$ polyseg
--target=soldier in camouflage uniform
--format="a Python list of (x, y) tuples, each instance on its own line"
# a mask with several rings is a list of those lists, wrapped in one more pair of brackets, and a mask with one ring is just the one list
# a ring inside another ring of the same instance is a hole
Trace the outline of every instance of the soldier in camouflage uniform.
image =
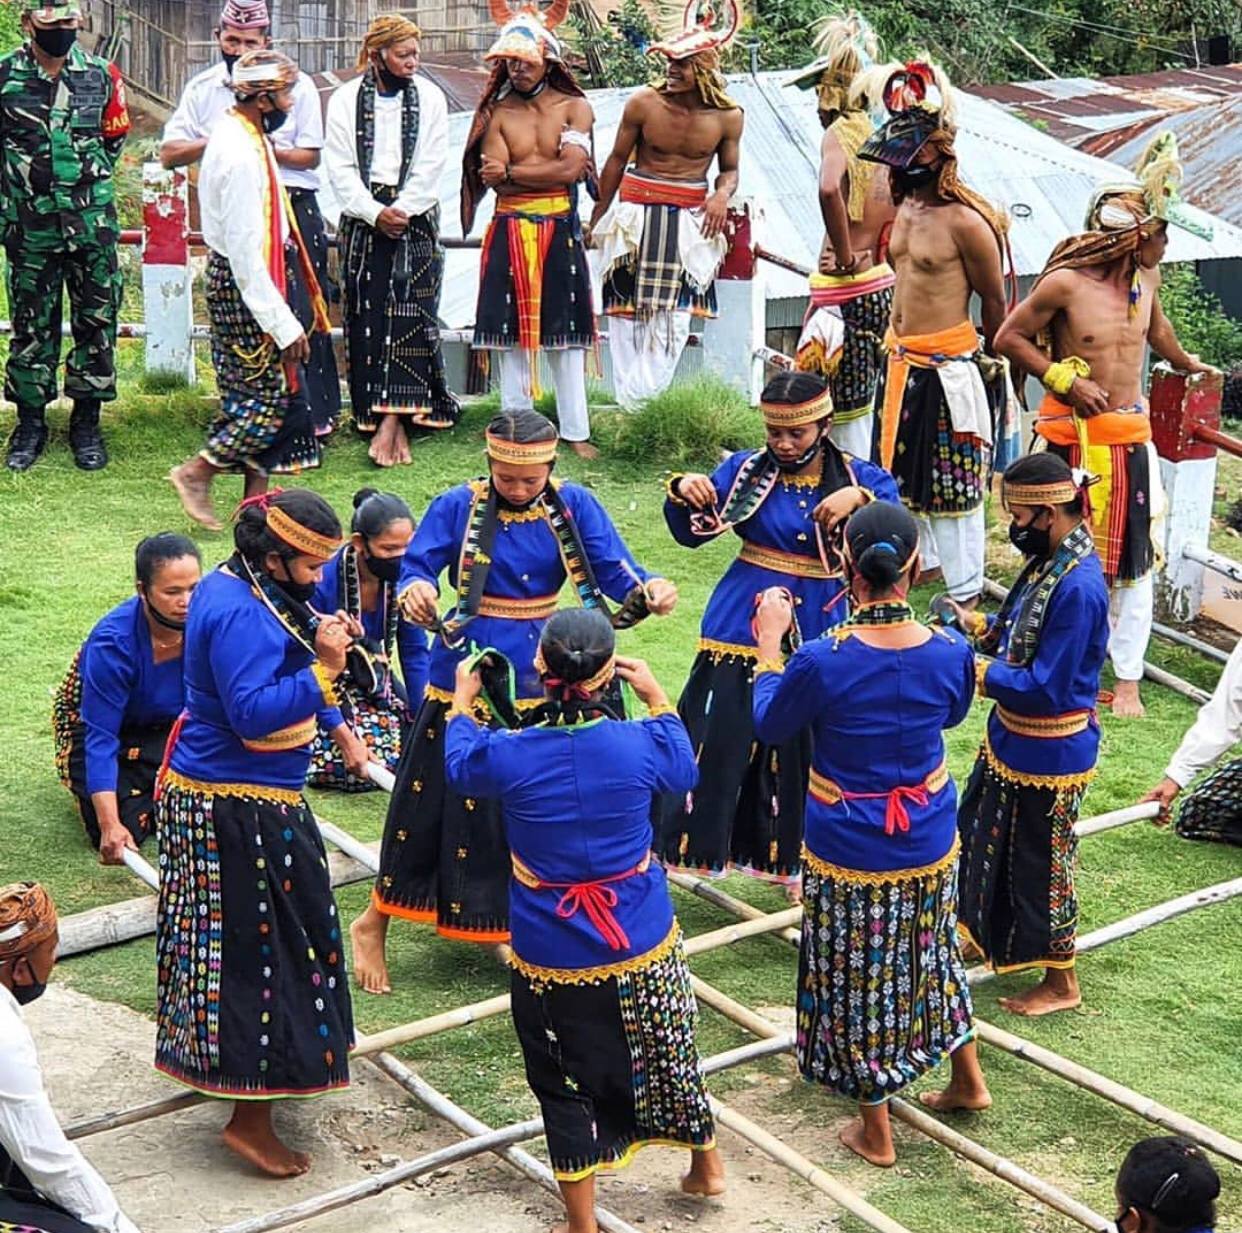
[(4, 395), (18, 406), (18, 422), (8, 445), (7, 466), (21, 472), (30, 467), (46, 446), (45, 406), (58, 396), (63, 292), (68, 291), (73, 345), (66, 364), (65, 393), (73, 402), (69, 438), (77, 466), (90, 471), (102, 468), (108, 460), (99, 425), (101, 403), (116, 398), (114, 350), (122, 287), (117, 255), (119, 232), (114, 202), (113, 170), (130, 125), (122, 82), (116, 67), (75, 45), (82, 7), (76, 1), (26, 6), (21, 25), (28, 39), (21, 48), (0, 59), (0, 227), (7, 258), (8, 292), (13, 328)]

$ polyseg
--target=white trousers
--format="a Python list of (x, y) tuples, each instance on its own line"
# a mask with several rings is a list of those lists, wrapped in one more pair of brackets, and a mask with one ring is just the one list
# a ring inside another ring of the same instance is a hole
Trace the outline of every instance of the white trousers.
[[(585, 376), (585, 350), (581, 348), (555, 350), (546, 350), (541, 353), (550, 372), (555, 395), (560, 438), (569, 441), (587, 441), (590, 435)], [(530, 356), (523, 348), (507, 348), (492, 352), (498, 356), (502, 410), (532, 409)]]
[(923, 570), (941, 568), (948, 596), (959, 601), (966, 601), (981, 595), (984, 577), (985, 526), (984, 509), (982, 505), (969, 513), (954, 517), (914, 514), (920, 530), (920, 551)]
[(844, 452), (865, 461), (870, 461), (874, 420), (874, 413), (868, 413), (850, 422), (842, 424), (834, 423), (829, 432), (830, 439)]
[(608, 316), (608, 331), (614, 391), (618, 404), (627, 410), (636, 410), (644, 400), (659, 394), (670, 386), (690, 332), (691, 316), (690, 311), (673, 311), (661, 310), (648, 321), (636, 322), (632, 317)]
[(1149, 573), (1142, 578), (1130, 583), (1113, 585), (1110, 589), (1109, 613), (1110, 635), (1108, 650), (1117, 680), (1138, 682), (1143, 677), (1145, 656), (1152, 630), (1154, 597), (1153, 575)]

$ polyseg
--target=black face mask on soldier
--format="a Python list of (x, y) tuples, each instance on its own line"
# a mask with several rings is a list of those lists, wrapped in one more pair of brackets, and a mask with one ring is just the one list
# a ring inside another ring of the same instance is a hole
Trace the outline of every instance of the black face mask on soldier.
[(73, 47), (77, 39), (77, 28), (49, 27), (35, 26), (33, 32), (34, 42), (49, 56), (55, 58), (64, 58)]
[(926, 165), (915, 165), (900, 170), (894, 169), (890, 173), (893, 187), (897, 192), (904, 195), (933, 183), (939, 175), (939, 168)]

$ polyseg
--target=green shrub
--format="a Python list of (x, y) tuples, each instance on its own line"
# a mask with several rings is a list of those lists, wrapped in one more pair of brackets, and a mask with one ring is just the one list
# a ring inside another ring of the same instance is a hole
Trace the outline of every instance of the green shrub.
[(1188, 264), (1176, 264), (1165, 267), (1160, 295), (1162, 306), (1182, 345), (1187, 351), (1198, 355), (1204, 361), (1227, 370), (1242, 365), (1242, 323), (1226, 314), (1219, 300), (1204, 289), (1193, 267)]
[(610, 456), (635, 463), (675, 468), (693, 465), (711, 469), (719, 459), (719, 452), (757, 444), (764, 438), (760, 416), (750, 407), (744, 395), (715, 376), (704, 373), (688, 381), (677, 383), (662, 393), (646, 401), (638, 411), (613, 416), (607, 426), (613, 439), (605, 444)]

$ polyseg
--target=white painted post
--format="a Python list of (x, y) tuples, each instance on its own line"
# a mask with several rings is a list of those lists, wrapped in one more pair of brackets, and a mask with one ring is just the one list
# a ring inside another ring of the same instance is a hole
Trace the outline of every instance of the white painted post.
[(726, 230), (730, 246), (715, 283), (719, 316), (705, 322), (703, 340), (703, 369), (744, 392), (752, 405), (758, 403), (763, 384), (764, 368), (755, 353), (766, 344), (766, 305), (761, 281), (757, 278), (749, 204), (730, 207)]
[(192, 336), (193, 321), (192, 280), (188, 241), (188, 185), (185, 169), (166, 170), (157, 162), (147, 162), (143, 170), (143, 212), (144, 220), (143, 269), (143, 292), (146, 333), (146, 371), (177, 374), (192, 386), (196, 378)]

